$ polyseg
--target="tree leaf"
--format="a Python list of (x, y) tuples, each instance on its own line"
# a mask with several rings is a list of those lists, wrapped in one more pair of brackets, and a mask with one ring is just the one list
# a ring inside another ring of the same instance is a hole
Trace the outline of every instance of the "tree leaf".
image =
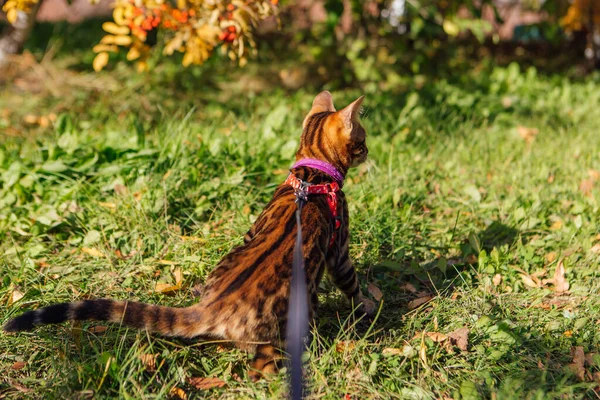
[(223, 388), (227, 383), (219, 378), (213, 377), (191, 377), (186, 381), (191, 385), (197, 389), (204, 390), (215, 388)]
[(557, 293), (567, 292), (570, 286), (568, 282), (565, 277), (565, 269), (563, 264), (563, 260), (560, 260), (557, 265), (553, 279), (554, 289)]
[(409, 310), (413, 310), (426, 303), (433, 299), (433, 296), (429, 295), (427, 295), (413, 300), (409, 302), (407, 306)]
[(84, 247), (80, 250), (84, 253), (91, 256), (96, 257), (104, 257), (104, 253), (97, 249), (93, 248)]
[(463, 327), (452, 332), (447, 335), (450, 340), (451, 344), (457, 347), (462, 351), (468, 351), (468, 340), (469, 328)]
[(379, 288), (373, 283), (369, 283), (368, 287), (367, 288), (368, 291), (373, 297), (376, 301), (380, 301), (382, 299), (383, 295), (383, 294)]

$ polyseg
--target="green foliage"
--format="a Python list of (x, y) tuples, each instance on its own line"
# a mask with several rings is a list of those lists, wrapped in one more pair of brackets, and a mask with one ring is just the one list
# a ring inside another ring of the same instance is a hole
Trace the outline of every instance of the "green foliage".
[[(482, 74), (475, 73), (437, 82), (405, 79), (403, 90), (368, 94), (363, 124), (367, 128), (371, 162), (350, 173), (345, 189), (350, 202), (352, 239), (351, 252), (364, 283), (376, 284), (384, 295), (380, 316), (372, 327), (342, 320), (351, 310), (326, 280), (323, 285), (318, 328), (308, 357), (310, 390), (318, 397), (337, 399), (346, 393), (355, 398), (555, 398), (592, 397), (594, 384), (580, 381), (569, 370), (571, 346), (583, 346), (587, 354), (600, 345), (596, 319), (600, 310), (598, 276), (599, 183), (592, 172), (600, 169), (599, 114), (600, 81), (595, 77), (576, 82), (510, 66)], [(132, 298), (176, 306), (193, 304), (192, 285), (200, 283), (223, 255), (237, 243), (269, 199), (291, 163), (300, 132), (301, 120), (315, 93), (302, 90), (290, 95), (276, 89), (255, 95), (229, 87), (229, 91), (209, 91), (181, 85), (174, 68), (159, 67), (153, 75), (129, 75), (116, 90), (109, 75), (95, 76), (96, 86), (71, 87), (58, 97), (23, 96), (21, 91), (5, 88), (0, 100), (0, 128), (11, 135), (0, 138), (0, 298), (5, 304), (2, 321), (32, 307), (90, 297)], [(247, 356), (239, 351), (220, 352), (214, 345), (184, 344), (111, 326), (101, 334), (89, 330), (96, 324), (86, 322), (81, 333), (66, 326), (45, 327), (33, 334), (0, 335), (0, 388), (7, 396), (20, 397), (26, 387), (32, 397), (80, 397), (164, 398), (175, 385), (191, 395), (218, 397), (281, 397), (287, 388), (284, 375), (252, 385), (246, 378)], [(468, 351), (463, 352), (422, 336), (422, 332), (450, 333), (464, 326), (470, 329)], [(522, 276), (550, 279), (561, 259), (571, 286), (569, 294), (555, 295), (550, 282), (531, 288)], [(227, 387), (199, 393), (185, 382), (191, 376), (214, 376), (227, 381)], [(156, 283), (173, 284), (173, 269), (182, 268), (184, 287), (169, 297), (154, 291)], [(411, 311), (410, 303), (424, 293), (436, 296), (431, 302)], [(157, 371), (147, 371), (142, 354), (157, 355)], [(357, 97), (358, 91), (334, 92), (337, 104)], [(40, 122), (52, 113), (57, 113), (49, 127)], [(590, 374), (599, 371), (598, 363), (586, 366)], [(14, 368), (16, 362), (26, 362), (24, 369)], [(195, 82), (205, 88), (201, 74)], [(35, 109), (36, 119), (24, 114)]]

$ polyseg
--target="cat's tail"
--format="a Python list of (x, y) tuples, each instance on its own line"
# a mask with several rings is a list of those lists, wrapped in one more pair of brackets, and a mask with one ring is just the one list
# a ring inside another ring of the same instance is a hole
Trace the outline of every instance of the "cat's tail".
[(92, 320), (112, 322), (139, 329), (144, 329), (164, 335), (190, 338), (207, 332), (202, 332), (201, 312), (197, 307), (181, 308), (167, 307), (130, 301), (120, 301), (108, 299), (98, 299), (69, 303), (61, 303), (27, 312), (9, 321), (2, 327), (5, 332), (27, 331), (41, 325), (60, 323), (69, 320), (73, 321)]

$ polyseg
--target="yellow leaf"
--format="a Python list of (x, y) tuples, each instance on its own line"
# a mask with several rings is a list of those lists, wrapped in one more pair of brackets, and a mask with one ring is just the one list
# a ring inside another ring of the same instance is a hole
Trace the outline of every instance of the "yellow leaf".
[(156, 262), (162, 265), (177, 265), (180, 263), (172, 261), (168, 260), (161, 259)]
[(115, 36), (111, 35), (105, 35), (100, 41), (100, 43), (105, 44), (114, 44), (115, 40)]
[(154, 292), (165, 294), (172, 294), (181, 289), (182, 288), (178, 285), (174, 285), (158, 282), (155, 287)]
[(102, 52), (98, 54), (97, 54), (93, 62), (93, 69), (97, 72), (101, 71), (107, 64), (109, 59), (109, 56), (107, 52)]
[(110, 202), (98, 202), (98, 206), (99, 204), (100, 206), (112, 209), (116, 209), (117, 207), (118, 206), (114, 203)]
[(14, 288), (9, 299), (8, 304), (9, 305), (11, 305), (15, 303), (24, 297), (24, 294), (18, 290), (19, 289)]
[(182, 61), (182, 65), (185, 67), (187, 67), (193, 63), (194, 59), (194, 55), (190, 52), (189, 51), (185, 53), (185, 54)]
[(130, 29), (126, 26), (120, 26), (113, 22), (106, 22), (102, 24), (102, 26), (103, 30), (109, 33), (116, 35), (127, 35), (130, 33)]
[(173, 274), (175, 278), (176, 285), (181, 286), (183, 281), (182, 269), (178, 267), (174, 270)]
[(170, 395), (174, 397), (176, 397), (182, 400), (187, 400), (187, 395), (183, 389), (177, 387), (173, 387), (170, 391)]
[(94, 248), (90, 248), (84, 247), (80, 250), (84, 253), (91, 256), (96, 257), (104, 257), (104, 254), (100, 251)]
[(450, 36), (456, 36), (459, 34), (460, 30), (457, 24), (454, 22), (450, 20), (447, 19), (443, 21), (443, 25), (442, 26), (444, 31)]
[(156, 361), (157, 355), (155, 354), (140, 354), (139, 357), (146, 370), (151, 372), (156, 370)]
[(137, 72), (141, 73), (142, 72), (146, 71), (148, 69), (148, 65), (147, 62), (143, 61), (141, 61), (137, 63), (136, 68)]
[(562, 220), (555, 220), (550, 227), (550, 230), (557, 230), (561, 229), (563, 224)]
[(522, 126), (518, 126), (517, 131), (520, 137), (526, 141), (526, 143), (530, 144), (535, 138), (538, 135), (539, 131), (537, 128), (530, 128)]
[(121, 7), (116, 7), (113, 11), (113, 20), (119, 25), (125, 25), (126, 21), (124, 17), (124, 9)]
[(124, 35), (118, 35), (120, 36), (115, 36), (114, 41), (115, 44), (121, 46), (128, 46), (132, 43), (132, 39), (130, 36)]
[(10, 22), (8, 23), (14, 24), (16, 21), (17, 20), (18, 12), (17, 8), (12, 8), (10, 9), (9, 9), (6, 15), (7, 19)]
[(336, 344), (336, 352), (341, 353), (342, 353), (346, 351), (352, 351), (355, 347), (356, 346), (354, 341), (341, 341)]
[(131, 61), (135, 60), (140, 57), (141, 54), (139, 50), (135, 47), (131, 47), (128, 52), (126, 56), (127, 60)]
[(546, 254), (545, 258), (548, 263), (551, 263), (556, 260), (557, 256), (558, 256), (557, 252), (553, 251), (547, 254)]
[(441, 333), (437, 332), (427, 332), (426, 331), (425, 336), (429, 337), (432, 341), (437, 342), (442, 342), (446, 340), (447, 338), (447, 336)]
[(102, 44), (102, 43), (93, 47), (93, 51), (97, 53), (102, 52), (116, 52), (118, 51), (118, 47), (114, 45)]
[(522, 280), (524, 284), (528, 287), (533, 288), (537, 288), (538, 286), (538, 284), (529, 276), (524, 274), (520, 274)]

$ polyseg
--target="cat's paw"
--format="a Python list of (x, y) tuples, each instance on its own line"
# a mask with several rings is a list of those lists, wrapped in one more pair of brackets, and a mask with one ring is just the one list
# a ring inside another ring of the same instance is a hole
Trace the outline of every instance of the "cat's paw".
[(377, 311), (377, 307), (375, 303), (375, 302), (370, 299), (363, 297), (361, 306), (363, 313), (367, 315), (370, 318), (374, 317)]

